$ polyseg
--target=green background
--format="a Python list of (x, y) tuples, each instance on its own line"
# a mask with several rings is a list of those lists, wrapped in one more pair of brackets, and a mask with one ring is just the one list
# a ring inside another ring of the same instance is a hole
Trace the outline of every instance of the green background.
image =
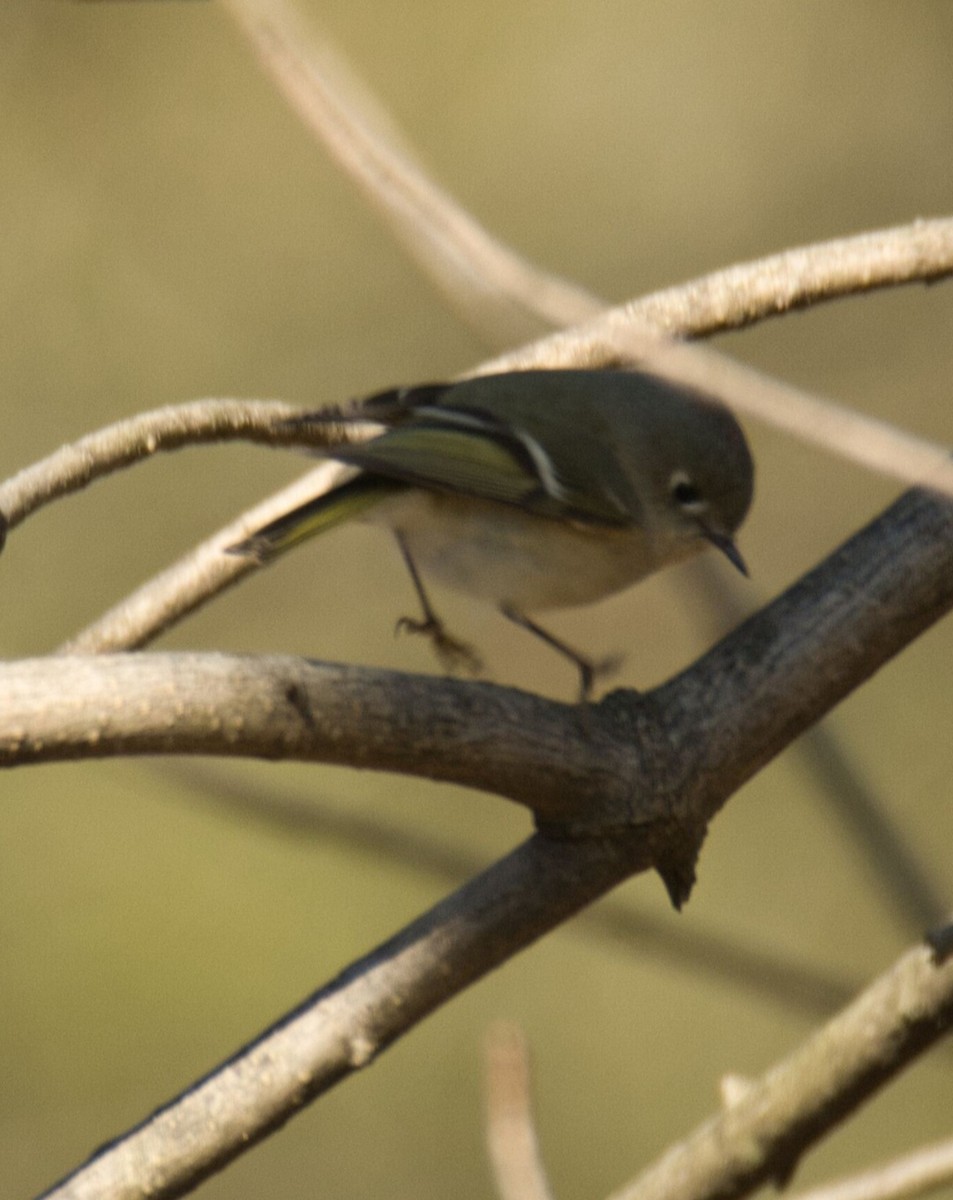
[[(447, 309), (276, 95), (228, 18), (213, 3), (4, 3), (0, 9), (0, 472), (7, 475), (94, 428), (149, 408), (204, 396), (273, 397), (313, 405), (467, 369), (487, 352)], [(950, 212), (953, 180), (953, 7), (944, 1), (839, 5), (754, 0), (454, 5), (428, 0), (399, 5), (310, 2), (441, 181), (490, 229), (538, 263), (616, 301), (794, 245)], [(24, 769), (4, 775), (0, 836), (0, 1193), (29, 1196), (214, 1065), (339, 969), (446, 892), (446, 880), (326, 836), (310, 838), (229, 813), (214, 799), (219, 776), (269, 795), (275, 788), (422, 833), (488, 861), (529, 831), (524, 815), (481, 795), (328, 768), (142, 761)], [(577, 920), (478, 985), (198, 1193), (205, 1197), (490, 1196), (481, 1128), (480, 1047), (486, 1028), (500, 1016), (521, 1021), (534, 1048), (540, 1137), (560, 1200), (599, 1195), (619, 1184), (715, 1107), (721, 1075), (758, 1073), (807, 1034), (814, 1014), (663, 958), (648, 945), (601, 942)], [(914, 935), (892, 907), (887, 886), (844, 835), (794, 752), (745, 787), (713, 825), (688, 911), (676, 917), (654, 876), (635, 879), (616, 898), (677, 928), (718, 933), (858, 982), (882, 970)], [(233, 445), (166, 456), (42, 511), (12, 535), (0, 565), (0, 654), (41, 655), (303, 466), (290, 454)], [(427, 649), (392, 634), (412, 598), (397, 555), (376, 532), (348, 528), (259, 574), (162, 639), (157, 647), (285, 652), (431, 671)], [(716, 343), (784, 379), (949, 442), (953, 284), (843, 300)], [(830, 722), (950, 900), (953, 627), (946, 620), (838, 709)], [(753, 571), (746, 604), (775, 595), (897, 494), (894, 485), (749, 423), (759, 470), (757, 503), (739, 541)], [(621, 682), (645, 688), (684, 666), (710, 639), (689, 566), (595, 608), (554, 618), (553, 629), (596, 654), (627, 650)], [(797, 1182), (826, 1178), (951, 1132), (953, 1063), (943, 1051), (919, 1065), (804, 1164)], [(439, 596), (452, 627), (483, 648), (495, 679), (568, 699), (575, 682), (563, 662), (483, 608)]]

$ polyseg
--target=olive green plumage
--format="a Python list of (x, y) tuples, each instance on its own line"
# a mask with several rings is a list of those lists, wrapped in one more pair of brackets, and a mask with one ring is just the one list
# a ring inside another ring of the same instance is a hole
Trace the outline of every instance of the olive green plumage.
[(624, 588), (662, 567), (714, 544), (741, 570), (745, 568), (732, 538), (751, 505), (754, 466), (741, 428), (726, 407), (645, 373), (624, 371), (538, 370), (479, 377), (457, 383), (383, 392), (351, 410), (344, 419), (379, 422), (384, 431), (364, 442), (327, 448), (323, 453), (360, 470), (354, 478), (273, 522), (233, 549), (265, 561), (342, 521), (354, 518), (386, 526), (396, 535), (424, 607), (424, 621), (405, 624), (430, 634), (445, 660), (476, 657), (444, 632), (424, 593), (421, 575), (493, 603), (506, 615), (539, 634), (578, 664), (586, 693), (592, 682), (592, 664), (534, 624), (528, 613), (590, 602)]

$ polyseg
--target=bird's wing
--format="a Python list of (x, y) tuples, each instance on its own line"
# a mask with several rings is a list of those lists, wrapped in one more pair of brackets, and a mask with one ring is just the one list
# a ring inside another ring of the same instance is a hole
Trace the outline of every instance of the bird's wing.
[(612, 525), (626, 525), (632, 522), (632, 513), (615, 493), (603, 485), (600, 477), (582, 480), (556, 463), (541, 441), (528, 431), (525, 423), (517, 423), (478, 407), (445, 406), (438, 403), (415, 404), (411, 414), (379, 436), (364, 443), (331, 449), (331, 456), (376, 475), (433, 490), (462, 494), (517, 506), (541, 516)]

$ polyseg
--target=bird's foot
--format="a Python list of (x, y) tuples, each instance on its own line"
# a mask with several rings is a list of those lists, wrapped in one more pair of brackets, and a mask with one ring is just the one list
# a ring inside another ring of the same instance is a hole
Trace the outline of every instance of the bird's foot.
[(599, 680), (616, 674), (622, 666), (624, 659), (623, 654), (614, 654), (595, 661), (583, 657), (573, 652), (569, 657), (578, 668), (580, 676), (580, 688), (579, 699), (580, 703), (586, 703), (590, 700), (595, 683)]
[(437, 617), (430, 615), (421, 620), (408, 617), (401, 617), (396, 624), (396, 632), (423, 635), (430, 639), (436, 654), (444, 670), (452, 674), (464, 672), (474, 676), (481, 674), (483, 666), (482, 660), (470, 645), (453, 637)]

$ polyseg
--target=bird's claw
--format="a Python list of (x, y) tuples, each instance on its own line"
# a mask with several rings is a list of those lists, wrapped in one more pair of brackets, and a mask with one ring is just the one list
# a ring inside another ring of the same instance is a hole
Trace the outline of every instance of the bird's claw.
[(425, 636), (430, 639), (442, 667), (449, 673), (457, 673), (463, 671), (474, 676), (481, 673), (483, 665), (481, 659), (470, 645), (453, 637), (449, 634), (440, 620), (432, 616), (420, 620), (404, 616), (397, 621), (395, 632), (417, 634)]

